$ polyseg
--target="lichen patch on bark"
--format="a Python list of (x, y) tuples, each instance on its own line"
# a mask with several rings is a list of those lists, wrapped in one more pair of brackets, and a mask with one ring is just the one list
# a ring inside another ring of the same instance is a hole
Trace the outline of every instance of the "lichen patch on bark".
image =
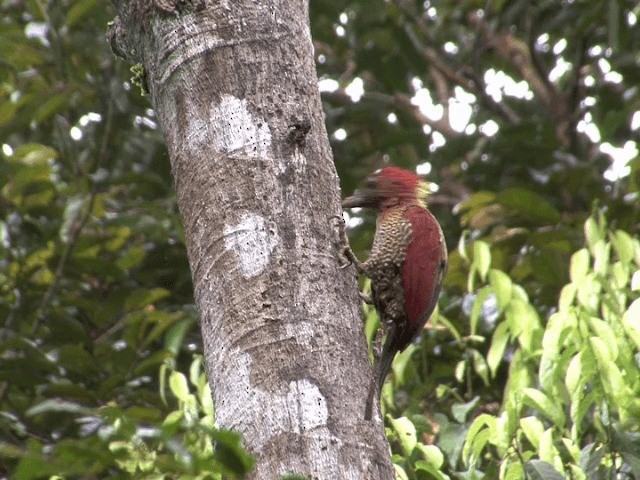
[(210, 124), (216, 126), (212, 133), (212, 141), (216, 149), (233, 157), (256, 158), (269, 156), (269, 150), (271, 146), (271, 133), (267, 122), (263, 119), (257, 118), (249, 112), (246, 100), (237, 98), (231, 95), (224, 94), (218, 104), (213, 106), (211, 112)]
[[(228, 354), (234, 358), (234, 368), (238, 380), (232, 384), (224, 385), (232, 395), (234, 401), (217, 420), (222, 420), (223, 424), (244, 431), (248, 441), (256, 446), (268, 441), (275, 434), (296, 433), (301, 434), (313, 430), (317, 430), (320, 437), (332, 436), (327, 429), (329, 414), (327, 401), (316, 384), (306, 378), (290, 381), (286, 392), (273, 392), (257, 387), (250, 382), (253, 359), (248, 355), (238, 352), (235, 356), (230, 350)], [(241, 425), (246, 417), (240, 413), (244, 410), (250, 410), (252, 405), (260, 411), (259, 405), (278, 406), (269, 410), (269, 416), (265, 415), (261, 420), (261, 424)], [(231, 418), (225, 418), (224, 413), (228, 413)]]
[(316, 385), (311, 382), (307, 379), (303, 379), (290, 382), (287, 398), (288, 405), (295, 405), (293, 420), (295, 422), (294, 431), (301, 433), (319, 427), (326, 425), (328, 418), (328, 410), (326, 400)]
[(270, 231), (264, 218), (254, 213), (246, 212), (241, 216), (240, 221), (236, 224), (225, 226), (224, 232), (225, 236), (225, 245), (228, 250), (234, 252), (238, 260), (238, 264), (245, 278), (250, 278), (262, 273), (270, 261), (271, 253), (278, 243), (279, 239), (277, 233)]

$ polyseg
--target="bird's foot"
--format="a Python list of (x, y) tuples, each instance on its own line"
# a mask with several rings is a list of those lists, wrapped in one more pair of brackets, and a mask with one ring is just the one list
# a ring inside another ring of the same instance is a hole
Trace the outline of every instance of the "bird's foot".
[(345, 223), (343, 217), (336, 215), (330, 217), (330, 221), (338, 220), (339, 243), (338, 254), (339, 257), (342, 262), (339, 268), (346, 268), (353, 264), (356, 268), (358, 272), (362, 271), (361, 264), (351, 249), (345, 227)]
[(373, 300), (371, 296), (361, 291), (360, 290), (359, 295), (361, 300), (365, 303), (371, 305), (373, 304)]
[(374, 359), (374, 365), (378, 364), (381, 356), (382, 350), (382, 344), (384, 333), (384, 329), (382, 324), (378, 329), (374, 340), (372, 346), (372, 351)]

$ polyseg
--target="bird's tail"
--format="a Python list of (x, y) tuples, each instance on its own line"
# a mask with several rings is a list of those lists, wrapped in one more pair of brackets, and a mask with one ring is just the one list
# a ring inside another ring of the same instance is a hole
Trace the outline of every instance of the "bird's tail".
[(380, 398), (381, 391), (386, 377), (389, 372), (397, 350), (393, 344), (395, 330), (392, 326), (387, 334), (387, 337), (380, 357), (377, 362), (377, 364), (371, 379), (365, 412), (365, 420), (371, 420), (376, 398)]

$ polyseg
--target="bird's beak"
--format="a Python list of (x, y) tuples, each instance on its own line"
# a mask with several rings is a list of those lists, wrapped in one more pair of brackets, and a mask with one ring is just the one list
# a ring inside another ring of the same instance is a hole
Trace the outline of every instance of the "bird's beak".
[(356, 190), (353, 195), (346, 198), (342, 201), (342, 208), (377, 208), (379, 200), (374, 190), (370, 189), (363, 189), (361, 190)]
[(380, 197), (378, 190), (379, 171), (377, 171), (367, 177), (364, 189), (359, 189), (354, 192), (352, 196), (345, 198), (342, 202), (342, 208), (367, 208), (376, 209), (379, 207)]

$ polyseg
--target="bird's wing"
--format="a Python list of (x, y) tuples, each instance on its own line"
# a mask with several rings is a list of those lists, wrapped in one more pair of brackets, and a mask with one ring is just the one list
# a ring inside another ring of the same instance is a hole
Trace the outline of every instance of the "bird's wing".
[(438, 222), (428, 210), (420, 206), (413, 206), (404, 211), (412, 227), (412, 237), (407, 249), (405, 260), (402, 269), (402, 281), (404, 292), (404, 301), (405, 311), (409, 325), (405, 334), (398, 341), (407, 344), (418, 335), (424, 325), (431, 315), (437, 303), (447, 263), (447, 253), (443, 235)]

